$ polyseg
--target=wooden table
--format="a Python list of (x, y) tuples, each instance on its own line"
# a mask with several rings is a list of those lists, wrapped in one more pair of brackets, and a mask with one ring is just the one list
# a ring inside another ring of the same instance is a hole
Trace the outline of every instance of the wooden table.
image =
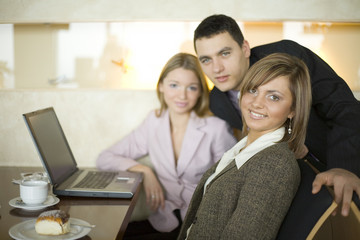
[(97, 198), (73, 197), (62, 197), (58, 196), (60, 202), (54, 206), (36, 211), (28, 211), (10, 206), (9, 201), (14, 198), (19, 197), (19, 185), (12, 183), (12, 179), (21, 179), (20, 173), (29, 172), (44, 172), (43, 168), (23, 167), (0, 167), (0, 202), (1, 206), (0, 211), (0, 240), (12, 239), (8, 232), (11, 227), (23, 221), (36, 218), (43, 211), (54, 209), (60, 209), (65, 211), (70, 214), (70, 217), (80, 219), (97, 226), (89, 232), (89, 234), (81, 239), (107, 240), (112, 239), (121, 239), (129, 221), (140, 191), (140, 186), (132, 199)]

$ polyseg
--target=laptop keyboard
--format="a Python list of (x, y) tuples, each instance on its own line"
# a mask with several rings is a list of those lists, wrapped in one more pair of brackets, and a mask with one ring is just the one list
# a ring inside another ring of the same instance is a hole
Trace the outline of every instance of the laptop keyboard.
[(74, 188), (90, 188), (101, 189), (105, 188), (108, 184), (110, 184), (114, 177), (117, 173), (115, 172), (103, 172), (92, 171), (88, 172), (84, 179), (74, 186)]

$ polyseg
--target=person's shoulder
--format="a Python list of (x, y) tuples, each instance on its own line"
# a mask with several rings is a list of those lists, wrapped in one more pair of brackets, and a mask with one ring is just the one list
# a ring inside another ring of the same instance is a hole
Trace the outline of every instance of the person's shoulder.
[(297, 47), (301, 45), (292, 40), (285, 39), (283, 40), (282, 40), (274, 42), (261, 45), (253, 47), (252, 50), (254, 50), (266, 48), (276, 48), (296, 46)]
[(281, 173), (282, 178), (294, 178), (291, 176), (299, 176), (300, 171), (295, 155), (289, 148), (287, 142), (280, 142), (282, 143), (277, 143), (263, 150), (257, 154), (256, 161), (252, 163), (252, 168), (251, 170), (255, 172), (255, 170), (260, 171), (267, 172), (272, 175), (276, 175)]
[(149, 119), (156, 118), (156, 114), (157, 110), (155, 109), (151, 110), (150, 110), (147, 115), (145, 119)]
[(251, 50), (251, 57), (255, 58), (255, 59), (264, 57), (269, 54), (274, 53), (288, 53), (288, 54), (298, 56), (303, 50), (305, 48), (296, 42), (291, 40), (282, 40), (280, 41), (274, 42), (254, 47)]
[(214, 86), (212, 90), (210, 92), (210, 98), (217, 98), (221, 96), (224, 96), (225, 94), (225, 93), (221, 91), (215, 86)]
[(159, 111), (158, 109), (154, 109), (150, 111), (145, 118), (144, 122), (149, 122), (153, 123), (155, 122), (159, 122), (159, 120), (165, 118), (166, 116), (166, 111), (162, 112), (161, 116), (160, 114), (159, 116)]
[(263, 150), (263, 151), (262, 155), (269, 159), (267, 160), (269, 161), (273, 161), (277, 164), (281, 164), (285, 163), (286, 164), (291, 163), (295, 163), (296, 161), (295, 155), (293, 151), (291, 151), (289, 147), (287, 142), (280, 142), (282, 143), (277, 143)]
[(214, 125), (227, 126), (227, 122), (216, 116), (212, 115), (211, 116), (207, 116), (203, 118), (206, 120), (207, 124), (212, 125)]
[(251, 53), (250, 60), (251, 64), (252, 64), (264, 57), (270, 54), (275, 53), (285, 53), (299, 58), (302, 59), (304, 54), (307, 52), (305, 47), (304, 47), (296, 42), (291, 40), (282, 40), (280, 41), (274, 42), (258, 46), (255, 47), (251, 49)]
[(290, 150), (288, 143), (289, 142), (279, 142), (281, 143), (276, 143), (273, 145), (267, 148), (267, 150), (272, 152), (277, 155), (277, 154), (286, 155), (290, 156), (295, 158), (295, 157), (294, 153)]
[(237, 142), (233, 134), (233, 132), (230, 126), (227, 122), (223, 120), (218, 117), (211, 115), (213, 116), (207, 116), (199, 118), (202, 124), (198, 123), (197, 128), (208, 136), (209, 139), (218, 139), (222, 141), (221, 145), (222, 144), (229, 145), (228, 147), (230, 148), (232, 146)]
[(223, 133), (225, 129), (226, 130), (230, 129), (230, 127), (228, 123), (220, 118), (211, 114), (206, 116), (200, 117), (196, 115), (196, 120), (198, 127), (200, 127), (207, 132), (211, 132), (214, 133), (218, 132)]

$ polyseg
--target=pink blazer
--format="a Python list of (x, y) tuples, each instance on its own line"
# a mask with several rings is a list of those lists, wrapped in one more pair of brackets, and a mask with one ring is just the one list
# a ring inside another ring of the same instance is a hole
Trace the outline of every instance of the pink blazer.
[(104, 170), (126, 170), (139, 163), (136, 160), (148, 154), (153, 165), (158, 178), (164, 189), (165, 193), (165, 208), (154, 212), (148, 219), (155, 229), (159, 231), (166, 232), (173, 230), (178, 226), (178, 222), (172, 211), (179, 208), (183, 219), (184, 219), (192, 196), (195, 189), (204, 172), (222, 157), (223, 153), (232, 147), (236, 142), (230, 128), (225, 121), (213, 116), (200, 119), (193, 111), (187, 127), (178, 161), (178, 165), (175, 167), (175, 162), (170, 131), (169, 113), (166, 110), (159, 118), (155, 116), (155, 111), (152, 111), (138, 128), (134, 130), (128, 135), (100, 154), (96, 163), (98, 168)]

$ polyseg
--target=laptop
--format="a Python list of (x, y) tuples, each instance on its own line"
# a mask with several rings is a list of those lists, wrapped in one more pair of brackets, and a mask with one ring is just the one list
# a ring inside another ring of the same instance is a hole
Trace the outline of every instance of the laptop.
[(88, 169), (79, 169), (76, 162), (69, 145), (53, 107), (51, 107), (23, 114), (24, 119), (34, 142), (43, 165), (48, 175), (50, 182), (53, 186), (53, 193), (62, 196), (102, 197), (117, 198), (132, 198), (134, 195), (143, 177), (141, 173), (135, 173), (123, 171), (119, 172), (106, 172), (98, 170)]

